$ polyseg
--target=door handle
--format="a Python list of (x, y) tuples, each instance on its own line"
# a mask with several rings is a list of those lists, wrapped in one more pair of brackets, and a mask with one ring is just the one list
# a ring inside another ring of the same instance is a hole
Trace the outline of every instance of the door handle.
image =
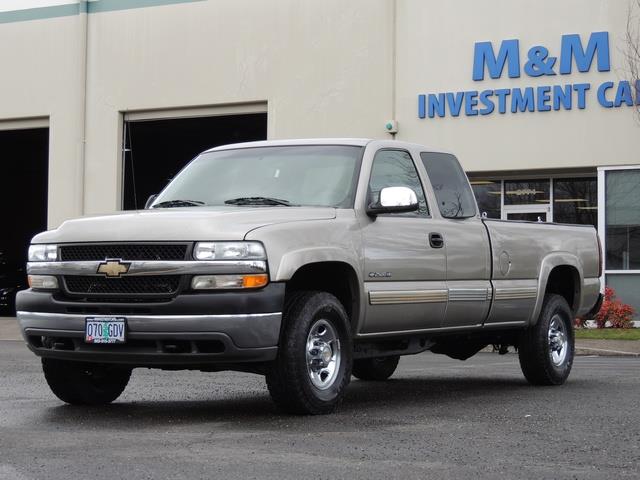
[(444, 245), (444, 240), (441, 234), (433, 232), (429, 234), (429, 243), (432, 248), (442, 248)]

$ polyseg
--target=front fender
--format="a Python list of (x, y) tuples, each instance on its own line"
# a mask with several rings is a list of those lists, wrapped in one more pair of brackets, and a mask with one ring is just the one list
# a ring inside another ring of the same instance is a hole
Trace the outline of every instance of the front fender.
[(324, 247), (313, 247), (298, 249), (284, 253), (280, 258), (279, 264), (276, 266), (271, 265), (271, 269), (272, 280), (278, 282), (286, 281), (292, 278), (296, 271), (302, 267), (309, 264), (327, 262), (336, 262), (345, 263), (352, 267), (358, 278), (359, 285), (362, 285), (361, 269), (357, 261), (345, 248), (322, 246)]

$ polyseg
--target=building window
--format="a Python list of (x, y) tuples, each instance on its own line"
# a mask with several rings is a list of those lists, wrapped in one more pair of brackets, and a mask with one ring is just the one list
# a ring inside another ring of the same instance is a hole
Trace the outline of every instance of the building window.
[(614, 289), (618, 298), (623, 302), (631, 305), (636, 311), (636, 319), (639, 318), (640, 306), (640, 167), (624, 167), (600, 168), (598, 174), (598, 188), (605, 205), (600, 208), (600, 224), (605, 226), (599, 232), (605, 253), (605, 274), (604, 283)]
[(508, 180), (504, 182), (505, 199), (504, 200), (505, 205), (525, 205), (548, 204), (550, 196), (550, 183), (547, 178), (542, 180)]
[(606, 246), (606, 269), (611, 270), (640, 270), (640, 170), (616, 170), (606, 172), (605, 200)]
[(589, 224), (593, 225), (597, 228), (598, 205), (597, 204), (597, 178), (560, 178), (553, 180), (553, 221), (559, 223)]
[(501, 219), (501, 213), (502, 182), (499, 180), (471, 180), (471, 185), (478, 204), (478, 208), (480, 213), (488, 218)]
[(546, 178), (505, 180), (474, 178), (470, 180), (481, 214), (486, 214), (486, 218), (564, 223), (571, 224), (590, 224), (598, 227), (598, 180), (594, 177), (570, 178), (554, 177)]

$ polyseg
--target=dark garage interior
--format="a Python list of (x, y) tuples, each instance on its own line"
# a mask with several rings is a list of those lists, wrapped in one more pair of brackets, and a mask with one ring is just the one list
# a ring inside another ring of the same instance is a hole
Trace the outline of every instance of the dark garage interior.
[(123, 210), (142, 209), (149, 196), (158, 193), (179, 170), (198, 154), (207, 149), (226, 144), (267, 139), (267, 113), (247, 114), (174, 119), (135, 121), (124, 121), (124, 165)]
[(0, 176), (0, 204), (4, 207), (3, 220), (4, 225), (0, 239), (0, 315), (14, 315), (15, 290), (26, 288), (26, 279), (25, 266), (30, 239), (37, 233), (47, 229), (48, 159), (49, 128), (36, 128), (20, 130), (0, 130), (1, 171)]

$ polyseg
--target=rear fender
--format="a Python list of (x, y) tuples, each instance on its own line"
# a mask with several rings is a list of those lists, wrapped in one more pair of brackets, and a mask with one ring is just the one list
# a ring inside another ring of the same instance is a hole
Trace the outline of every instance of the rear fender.
[(555, 267), (564, 266), (569, 266), (574, 268), (578, 273), (578, 291), (573, 305), (569, 306), (574, 312), (578, 312), (581, 302), (581, 297), (583, 281), (583, 270), (582, 265), (578, 258), (573, 254), (568, 252), (555, 252), (546, 256), (542, 261), (538, 278), (537, 297), (535, 306), (529, 321), (530, 326), (536, 324), (541, 310), (550, 274)]

